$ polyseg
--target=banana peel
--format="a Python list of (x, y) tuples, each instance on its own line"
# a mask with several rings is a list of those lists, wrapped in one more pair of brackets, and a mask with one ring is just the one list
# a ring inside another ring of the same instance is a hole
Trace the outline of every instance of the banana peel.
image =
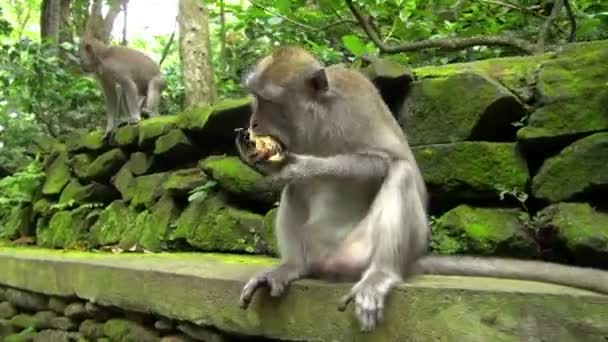
[(248, 128), (247, 132), (250, 141), (252, 141), (255, 145), (255, 150), (258, 152), (268, 156), (266, 159), (267, 161), (276, 162), (282, 161), (284, 157), (283, 150), (281, 145), (277, 140), (270, 136), (260, 136), (256, 135)]

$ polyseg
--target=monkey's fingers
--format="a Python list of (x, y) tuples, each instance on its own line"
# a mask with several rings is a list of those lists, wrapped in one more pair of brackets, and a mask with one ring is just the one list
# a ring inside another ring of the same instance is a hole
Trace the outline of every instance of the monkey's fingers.
[(243, 287), (240, 298), (240, 306), (242, 309), (246, 309), (251, 301), (254, 294), (258, 288), (264, 285), (268, 285), (267, 278), (262, 276), (256, 276), (248, 281), (246, 285)]
[(345, 311), (350, 302), (354, 299), (355, 295), (355, 293), (353, 290), (346, 295), (342, 296), (338, 305), (338, 310), (341, 311)]

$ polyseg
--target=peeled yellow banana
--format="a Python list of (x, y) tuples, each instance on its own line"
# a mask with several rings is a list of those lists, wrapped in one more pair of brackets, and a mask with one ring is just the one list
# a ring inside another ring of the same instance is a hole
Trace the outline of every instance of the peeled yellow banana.
[(269, 161), (280, 161), (283, 159), (282, 148), (280, 144), (271, 136), (260, 136), (256, 135), (250, 130), (248, 129), (249, 139), (255, 143), (255, 149), (260, 152), (269, 154), (275, 152), (266, 159)]

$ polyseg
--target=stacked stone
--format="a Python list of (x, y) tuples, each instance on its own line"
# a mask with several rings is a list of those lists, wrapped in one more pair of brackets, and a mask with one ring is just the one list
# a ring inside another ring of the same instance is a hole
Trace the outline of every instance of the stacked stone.
[[(406, 133), (431, 194), (432, 250), (444, 254), (481, 254), (553, 259), (568, 263), (606, 267), (608, 262), (608, 215), (603, 210), (608, 202), (604, 195), (608, 186), (608, 69), (605, 59), (608, 52), (608, 41), (568, 45), (558, 52), (528, 57), (506, 58), (443, 66), (418, 68), (409, 73), (382, 60), (372, 63), (367, 70)], [(75, 134), (65, 145), (59, 144), (45, 158), (46, 178), (38, 200), (13, 212), (9, 218), (0, 218), (0, 229), (11, 229), (13, 240), (29, 228), (38, 245), (57, 248), (107, 248), (136, 251), (192, 250), (276, 255), (276, 245), (272, 233), (278, 193), (253, 187), (261, 175), (245, 165), (235, 156), (234, 129), (246, 126), (250, 114), (248, 99), (223, 101), (211, 107), (192, 109), (180, 114), (147, 119), (134, 126), (120, 127), (108, 145), (103, 142), (101, 131)], [(187, 200), (194, 188), (200, 190), (192, 201)]]
[(76, 299), (55, 297), (17, 289), (0, 287), (0, 340), (6, 342), (69, 342), (74, 341), (83, 342), (87, 341), (108, 342), (134, 341), (149, 342), (173, 342), (206, 341), (220, 342), (233, 340), (234, 336), (189, 322), (172, 321), (166, 318), (135, 312), (126, 311), (120, 308), (99, 306), (91, 302)]

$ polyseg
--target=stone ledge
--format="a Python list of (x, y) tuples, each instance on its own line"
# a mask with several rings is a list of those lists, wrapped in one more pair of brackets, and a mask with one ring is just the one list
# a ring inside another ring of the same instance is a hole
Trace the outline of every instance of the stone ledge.
[(238, 308), (238, 295), (246, 279), (258, 271), (274, 264), (277, 260), (263, 257), (192, 253), (148, 254), (119, 254), (50, 250), (34, 248), (7, 247), (0, 244), (0, 284), (16, 287), (49, 295), (74, 296), (105, 305), (114, 305), (125, 309), (159, 314), (167, 317), (212, 326), (224, 331), (288, 340), (355, 341), (508, 341), (539, 340), (562, 341), (603, 341), (608, 338), (608, 297), (581, 290), (534, 282), (468, 277), (419, 276), (409, 283), (401, 285), (389, 295), (384, 322), (373, 334), (360, 334), (350, 306), (346, 313), (337, 311), (338, 299), (350, 288), (350, 284), (332, 284), (311, 280), (296, 282), (282, 299), (269, 298), (266, 291), (260, 291), (247, 311)]

